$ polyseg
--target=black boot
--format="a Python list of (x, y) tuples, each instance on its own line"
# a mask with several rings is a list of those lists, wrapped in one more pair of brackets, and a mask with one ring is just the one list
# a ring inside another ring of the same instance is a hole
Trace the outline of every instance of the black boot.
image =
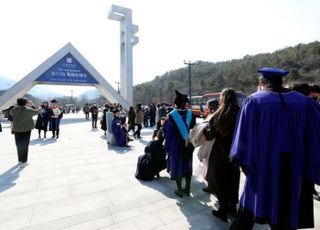
[(228, 216), (226, 211), (222, 211), (221, 209), (217, 210), (212, 210), (212, 214), (216, 217), (220, 219), (225, 222), (228, 222)]
[(186, 177), (186, 184), (184, 189), (183, 190), (184, 194), (188, 196), (190, 196), (190, 188), (191, 180), (191, 176), (192, 175)]
[(46, 138), (46, 131), (44, 131), (44, 138)]
[(238, 213), (237, 209), (236, 204), (229, 204), (227, 212), (233, 217), (235, 218), (236, 217)]
[(182, 198), (183, 196), (183, 190), (181, 184), (182, 180), (181, 176), (180, 178), (177, 178), (176, 181), (177, 186), (177, 190), (175, 190), (175, 194), (179, 197)]

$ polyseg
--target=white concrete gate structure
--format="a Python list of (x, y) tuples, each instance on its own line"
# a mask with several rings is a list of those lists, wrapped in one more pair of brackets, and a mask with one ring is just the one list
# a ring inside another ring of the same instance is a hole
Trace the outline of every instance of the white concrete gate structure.
[(0, 97), (0, 111), (10, 106), (15, 103), (17, 98), (24, 96), (31, 88), (38, 84), (63, 85), (93, 86), (97, 88), (101, 95), (103, 95), (106, 99), (112, 103), (120, 103), (127, 112), (132, 102), (128, 103), (128, 101), (118, 94), (116, 90), (105, 80), (102, 75), (98, 73), (95, 69), (74, 47), (71, 43), (68, 43), (21, 80), (14, 85)]
[(133, 35), (138, 32), (138, 26), (132, 24), (132, 10), (127, 8), (121, 7), (116, 5), (112, 5), (109, 12), (108, 17), (110, 19), (115, 20), (120, 22), (120, 63), (121, 61), (120, 70), (120, 95), (127, 100), (129, 104), (133, 105), (133, 71), (132, 50), (133, 46), (139, 42), (139, 38)]

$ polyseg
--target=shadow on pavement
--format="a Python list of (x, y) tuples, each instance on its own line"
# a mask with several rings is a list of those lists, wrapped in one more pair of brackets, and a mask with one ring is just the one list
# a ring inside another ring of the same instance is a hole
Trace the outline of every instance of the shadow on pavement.
[[(177, 200), (177, 205), (180, 209), (181, 213), (185, 216), (190, 226), (189, 229), (213, 229), (226, 230), (230, 227), (230, 222), (226, 223), (212, 216), (211, 211), (213, 207), (209, 203), (213, 201), (210, 198), (210, 194), (206, 193), (202, 191), (202, 187), (205, 187), (205, 183), (197, 180), (193, 177), (191, 184), (191, 195), (181, 198), (175, 195), (174, 190), (175, 192), (176, 186), (175, 182), (168, 177), (161, 177), (150, 181), (146, 181), (138, 180), (142, 185), (147, 186), (155, 190), (160, 192), (169, 198)], [(216, 206), (217, 204), (213, 205)]]
[(148, 141), (145, 140), (141, 138), (139, 139), (135, 139), (135, 141), (137, 141), (144, 145), (145, 146), (149, 145), (148, 144), (151, 140), (151, 139)]
[(62, 118), (61, 121), (60, 125), (65, 125), (77, 123), (84, 122), (88, 122), (90, 121), (91, 123), (91, 120), (87, 120), (84, 118)]
[(91, 128), (90, 132), (95, 132), (102, 131), (100, 129), (96, 128)]
[(107, 144), (107, 149), (110, 150), (114, 151), (118, 154), (124, 154), (132, 151), (133, 146), (126, 147), (122, 146), (122, 147), (109, 144)]
[(30, 141), (30, 145), (40, 145), (42, 146), (55, 143), (56, 142), (57, 142), (56, 138), (48, 138), (44, 139), (34, 139)]
[(0, 193), (1, 193), (11, 188), (17, 184), (15, 183), (14, 182), (18, 179), (20, 172), (24, 169), (16, 165), (12, 167), (5, 172), (0, 175)]

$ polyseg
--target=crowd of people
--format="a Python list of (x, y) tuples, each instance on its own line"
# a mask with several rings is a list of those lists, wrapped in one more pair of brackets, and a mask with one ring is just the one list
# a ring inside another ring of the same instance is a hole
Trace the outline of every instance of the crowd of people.
[[(229, 229), (234, 230), (246, 230), (252, 229), (255, 222), (262, 224), (269, 224), (272, 229), (287, 230), (314, 227), (314, 214), (313, 199), (320, 200), (314, 185), (320, 183), (320, 106), (319, 101), (320, 91), (319, 86), (300, 83), (287, 87), (283, 87), (283, 79), (289, 72), (281, 69), (267, 67), (258, 70), (259, 76), (258, 91), (248, 96), (240, 108), (237, 103), (235, 91), (229, 88), (222, 90), (218, 106), (217, 101), (209, 101), (207, 106), (211, 110), (203, 122), (196, 124), (194, 116), (188, 108), (188, 97), (176, 91), (175, 108), (168, 113), (162, 127), (166, 157), (166, 167), (172, 180), (176, 181), (176, 189), (174, 193), (179, 197), (190, 196), (190, 184), (192, 173), (192, 159), (194, 147), (199, 147), (198, 154), (199, 159), (207, 168), (205, 178), (208, 184), (202, 190), (216, 196), (220, 207), (212, 210), (213, 216), (225, 222), (229, 221), (230, 216), (233, 220)], [(145, 154), (139, 157), (136, 174), (137, 179), (150, 179), (159, 174), (156, 162), (160, 163), (160, 159), (154, 160), (155, 153), (151, 154), (145, 149)], [(247, 177), (242, 194), (239, 199), (239, 192), (240, 170)]]
[[(117, 146), (130, 147), (129, 142), (141, 138), (142, 127), (155, 127), (153, 137), (145, 147), (144, 155), (139, 156), (135, 176), (141, 180), (152, 180), (160, 177), (160, 172), (165, 168), (176, 185), (174, 193), (179, 198), (192, 195), (191, 182), (193, 171), (193, 151), (198, 147), (198, 157), (201, 165), (205, 167), (205, 176), (206, 186), (202, 190), (217, 197), (219, 209), (212, 209), (212, 215), (222, 221), (227, 222), (232, 219), (231, 230), (244, 230), (253, 228), (254, 223), (268, 223), (272, 229), (290, 230), (300, 228), (314, 228), (313, 205), (313, 198), (320, 200), (314, 184), (320, 184), (320, 103), (320, 87), (316, 85), (311, 86), (305, 83), (298, 83), (283, 87), (283, 78), (288, 74), (287, 70), (266, 67), (258, 70), (259, 77), (258, 90), (247, 97), (240, 107), (237, 103), (236, 93), (231, 87), (221, 90), (220, 99), (207, 102), (207, 116), (199, 123), (190, 109), (190, 102), (187, 96), (175, 90), (175, 97), (171, 106), (162, 103), (143, 106), (140, 102), (125, 112), (120, 104), (106, 104), (103, 109), (100, 123), (105, 135), (107, 130), (107, 112), (113, 112), (111, 130)], [(56, 99), (44, 103), (38, 108), (25, 98), (19, 98), (16, 105), (10, 108), (13, 134), (16, 142), (19, 164), (24, 168), (28, 163), (28, 149), (31, 131), (35, 127), (38, 131), (39, 138), (46, 137), (48, 130), (52, 132), (52, 138), (60, 138), (60, 121), (63, 116), (63, 111), (58, 105)], [(85, 119), (89, 120), (91, 113), (92, 129), (97, 129), (99, 109), (96, 103), (91, 106), (87, 103), (83, 107)], [(242, 195), (239, 197), (240, 172), (247, 176)], [(38, 114), (35, 126), (31, 118)]]

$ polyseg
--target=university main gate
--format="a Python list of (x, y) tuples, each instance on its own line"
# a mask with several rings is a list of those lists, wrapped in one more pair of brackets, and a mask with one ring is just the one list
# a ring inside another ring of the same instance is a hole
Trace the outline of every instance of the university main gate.
[(112, 103), (120, 103), (126, 111), (129, 109), (130, 105), (124, 98), (117, 93), (117, 92), (95, 69), (74, 47), (71, 43), (68, 43), (21, 80), (13, 86), (0, 97), (0, 111), (15, 103), (16, 99), (23, 96), (33, 87), (38, 84), (63, 85), (90, 86), (95, 86), (102, 96)]
[(128, 111), (133, 102), (133, 87), (132, 64), (132, 47), (138, 43), (138, 37), (133, 35), (138, 32), (138, 26), (132, 24), (132, 13), (130, 9), (114, 5), (112, 5), (108, 16), (111, 20), (116, 20), (120, 22), (120, 51), (121, 58), (120, 95), (74, 47), (71, 43), (67, 44), (25, 77), (13, 86), (0, 97), (0, 111), (15, 103), (16, 99), (23, 96), (32, 88), (38, 84), (64, 85), (93, 86), (97, 88), (101, 95), (105, 97), (110, 103), (120, 103), (124, 109)]

